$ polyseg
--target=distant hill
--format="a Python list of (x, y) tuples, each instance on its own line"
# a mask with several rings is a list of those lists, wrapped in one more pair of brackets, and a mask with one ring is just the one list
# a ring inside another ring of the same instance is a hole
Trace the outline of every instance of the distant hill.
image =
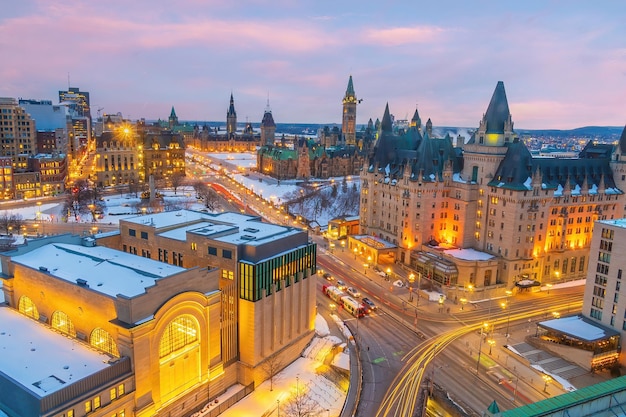
[[(516, 128), (515, 131), (521, 136), (566, 138), (570, 138), (574, 137), (581, 138), (613, 140), (618, 140), (622, 133), (625, 127), (603, 126), (586, 126), (568, 130), (550, 129), (524, 129)], [(276, 133), (281, 133), (299, 135), (315, 135), (320, 128), (327, 126), (331, 128), (335, 126), (341, 128), (341, 124), (335, 123), (320, 124), (310, 123), (277, 123)], [(460, 134), (468, 139), (477, 128), (436, 126), (433, 128), (435, 136), (442, 137), (449, 133), (453, 139)], [(223, 131), (227, 125), (222, 121), (184, 121), (183, 123), (197, 124), (200, 126), (207, 125), (213, 127), (220, 127)], [(260, 123), (252, 123), (253, 128), (257, 129), (260, 127)], [(358, 125), (356, 130), (360, 131), (366, 125)], [(241, 128), (244, 123), (237, 123)]]

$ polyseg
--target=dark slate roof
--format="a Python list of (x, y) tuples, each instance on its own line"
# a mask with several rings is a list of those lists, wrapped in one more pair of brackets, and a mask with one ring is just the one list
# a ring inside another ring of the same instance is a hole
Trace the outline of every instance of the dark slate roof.
[[(514, 190), (528, 190), (528, 179), (538, 175), (544, 189), (556, 189), (560, 186), (572, 190), (579, 186), (585, 190), (592, 187), (616, 188), (610, 163), (610, 155), (604, 145), (591, 145), (586, 147), (587, 152), (581, 152), (579, 158), (533, 158), (525, 145), (520, 141), (515, 141), (508, 145), (507, 153), (497, 169), (493, 179), (487, 185)], [(594, 146), (600, 149), (592, 149)]]
[(176, 118), (176, 115), (175, 110), (173, 105), (171, 110), (170, 117), (171, 118)]
[(610, 158), (613, 151), (613, 145), (609, 144), (595, 144), (590, 140), (579, 154), (579, 158), (587, 158), (591, 159), (600, 158)]
[(227, 115), (232, 115), (236, 116), (236, 111), (235, 111), (233, 94), (231, 93), (230, 99), (230, 103)]
[(447, 163), (451, 163), (453, 172), (459, 172), (462, 167), (462, 154), (453, 148), (451, 137), (439, 138), (432, 138), (427, 133), (421, 134), (415, 126), (411, 127), (401, 134), (395, 134), (389, 129), (382, 129), (386, 124), (385, 119), (390, 124), (389, 110), (387, 105), (378, 139), (368, 159), (367, 169), (371, 172), (379, 172), (392, 179), (398, 179), (408, 173), (412, 181), (430, 181), (441, 180), (444, 169)]
[(388, 103), (387, 102), (385, 109), (382, 121), (380, 125), (380, 129), (383, 131), (387, 132), (391, 132), (393, 126), (390, 114), (389, 107)]
[(182, 136), (178, 134), (170, 132), (162, 132), (158, 133), (149, 133), (145, 135), (144, 142), (144, 147), (147, 149), (152, 149), (154, 144), (158, 144), (160, 149), (164, 149), (169, 148), (171, 143), (178, 143), (180, 148), (184, 148), (184, 140)]
[(265, 111), (261, 124), (262, 126), (267, 127), (276, 127), (271, 111)]
[(497, 84), (486, 112), (484, 118), (486, 125), (486, 133), (504, 133), (504, 125), (510, 116), (509, 108), (503, 81), (499, 81)]
[(625, 126), (619, 141), (619, 145), (620, 151), (623, 155), (624, 154), (626, 153), (626, 126)]
[(421, 122), (421, 119), (419, 115), (417, 107), (416, 108), (415, 112), (411, 120), (413, 122), (418, 124), (418, 126)]

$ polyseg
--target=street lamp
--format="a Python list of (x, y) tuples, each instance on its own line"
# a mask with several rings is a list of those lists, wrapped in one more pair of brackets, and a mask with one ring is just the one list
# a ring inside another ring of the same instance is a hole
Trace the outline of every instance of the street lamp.
[(387, 279), (388, 281), (391, 276), (391, 269), (389, 266), (386, 271), (387, 277)]
[(495, 342), (496, 343), (494, 339), (490, 339), (487, 341), (489, 345), (489, 355), (492, 355), (492, 348), (494, 344), (495, 346)]
[(346, 251), (345, 250), (345, 240), (342, 240), (341, 242), (342, 252)]
[(542, 377), (545, 383), (544, 386), (544, 392), (548, 393), (547, 392), (548, 383), (551, 382), (552, 378), (548, 375), (544, 374)]
[(467, 303), (467, 299), (463, 297), (460, 299), (461, 305), (461, 311), (465, 310), (464, 309), (464, 305)]
[(484, 323), (482, 327), (481, 328), (480, 338), (478, 355), (476, 371), (478, 375), (479, 370), (480, 360), (482, 351), (483, 331), (484, 328), (488, 328), (488, 323)]
[(357, 253), (358, 251), (356, 247), (353, 249), (354, 254), (354, 258), (356, 261), (357, 257)]
[(552, 287), (552, 284), (551, 283), (547, 283), (546, 285), (547, 289), (547, 294), (549, 295), (551, 287)]

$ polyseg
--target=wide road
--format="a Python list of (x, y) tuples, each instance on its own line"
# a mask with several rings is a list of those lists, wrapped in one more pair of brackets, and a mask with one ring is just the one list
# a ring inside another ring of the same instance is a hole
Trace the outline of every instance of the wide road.
[[(576, 287), (543, 293), (523, 293), (503, 299), (471, 303), (461, 306), (446, 302), (444, 308), (438, 310), (429, 300), (422, 300), (418, 308), (415, 298), (410, 303), (406, 290), (395, 287), (347, 250), (337, 247), (332, 251), (326, 250), (328, 244), (322, 237), (312, 234), (311, 238), (318, 244), (318, 268), (333, 275), (334, 281), (328, 282), (320, 275), (318, 279), (318, 301), (322, 310), (329, 310), (334, 303), (322, 293), (321, 286), (341, 280), (347, 285), (356, 287), (363, 295), (375, 301), (380, 309), (373, 315), (357, 320), (344, 311), (337, 312), (346, 322), (355, 335), (360, 351), (363, 376), (362, 390), (355, 414), (359, 417), (423, 415), (418, 406), (419, 393), (427, 387), (426, 381), (436, 380), (436, 385), (444, 387), (453, 399), (465, 409), (468, 415), (479, 416), (495, 399), (503, 410), (546, 398), (546, 394), (534, 384), (527, 381), (502, 381), (495, 377), (488, 354), (487, 338), (506, 338), (506, 332), (522, 329), (529, 333), (535, 331), (537, 322), (551, 317), (552, 312), (557, 311), (562, 315), (581, 311), (583, 287)], [(247, 204), (257, 212), (269, 216), (269, 221), (292, 224), (294, 218), (283, 219), (284, 213), (279, 213), (254, 199), (248, 199)], [(222, 178), (216, 180), (226, 188), (233, 187), (232, 183)], [(239, 195), (242, 189), (231, 189), (231, 193)], [(485, 343), (475, 346), (482, 337)], [(478, 347), (482, 347), (480, 358), (477, 353)], [(500, 305), (506, 301), (505, 308)]]

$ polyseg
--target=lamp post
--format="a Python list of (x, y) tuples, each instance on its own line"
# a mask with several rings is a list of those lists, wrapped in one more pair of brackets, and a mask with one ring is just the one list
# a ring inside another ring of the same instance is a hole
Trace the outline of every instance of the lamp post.
[(357, 255), (358, 251), (356, 247), (355, 246), (353, 250), (354, 254), (354, 258), (355, 260), (357, 259)]
[(489, 355), (492, 355), (492, 348), (494, 344), (495, 346), (495, 341), (492, 337), (491, 339), (488, 339), (489, 349)]
[(544, 392), (548, 393), (547, 389), (548, 385), (548, 384), (552, 379), (549, 375), (544, 374), (542, 377), (545, 383), (544, 386)]
[(387, 280), (389, 280), (391, 276), (391, 269), (389, 266), (386, 271), (387, 276)]
[(484, 327), (488, 327), (488, 323), (484, 323), (483, 327), (481, 327), (480, 339), (479, 346), (478, 356), (477, 363), (476, 371), (478, 375), (479, 369), (480, 361), (482, 350), (483, 330)]
[(551, 287), (552, 287), (552, 284), (551, 283), (547, 283), (546, 285), (547, 289), (547, 294), (549, 295)]
[(464, 309), (464, 305), (467, 303), (467, 299), (463, 297), (460, 299), (461, 305), (461, 311), (465, 310)]
[(280, 415), (279, 413), (280, 411), (280, 400), (278, 399), (276, 400), (277, 406), (277, 417), (281, 416)]

